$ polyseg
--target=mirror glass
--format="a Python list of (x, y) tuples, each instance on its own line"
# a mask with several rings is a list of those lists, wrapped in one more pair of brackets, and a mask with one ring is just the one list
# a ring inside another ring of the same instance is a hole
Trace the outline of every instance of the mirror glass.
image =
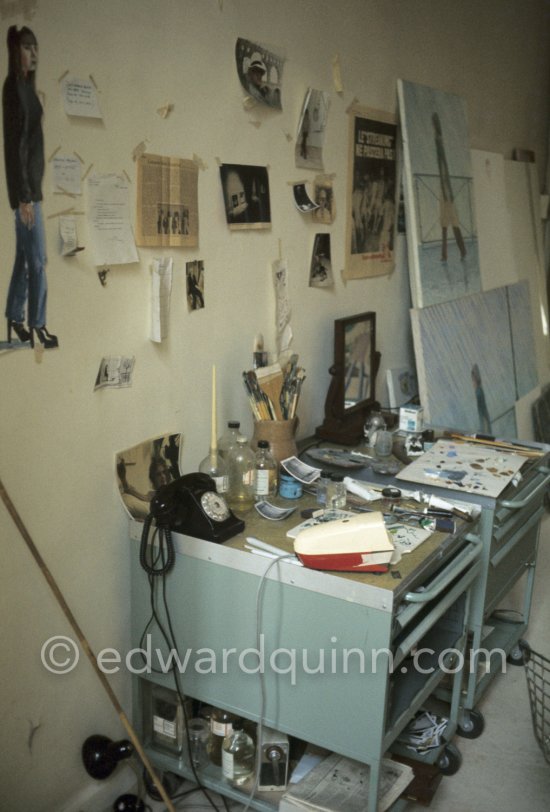
[(374, 398), (374, 378), (375, 326), (374, 313), (365, 313), (357, 316), (339, 320), (340, 326), (343, 355), (344, 380), (343, 397), (343, 407), (346, 411)]

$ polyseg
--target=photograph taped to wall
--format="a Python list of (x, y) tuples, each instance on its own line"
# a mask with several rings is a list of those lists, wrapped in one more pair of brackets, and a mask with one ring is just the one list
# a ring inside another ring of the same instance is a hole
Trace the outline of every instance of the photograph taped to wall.
[(196, 260), (186, 263), (186, 283), (188, 310), (191, 311), (204, 308), (205, 304), (204, 299), (204, 260)]
[(332, 224), (335, 218), (336, 212), (334, 193), (332, 179), (326, 176), (320, 176), (314, 179), (314, 200), (317, 207), (312, 213), (313, 222), (325, 224)]
[(538, 384), (528, 283), (523, 282), (424, 308), (411, 311), (411, 318), (421, 402), (427, 419), (432, 425), (450, 426), (463, 431), (491, 434), (506, 438), (516, 438), (515, 402)]
[(390, 274), (394, 268), (394, 248), (396, 213), (396, 136), (397, 130), (394, 116), (384, 112), (365, 108), (351, 107), (349, 113), (348, 207), (346, 230), (346, 253), (344, 279), (350, 279)]
[(143, 521), (149, 513), (149, 503), (158, 488), (180, 478), (179, 460), (183, 439), (182, 434), (170, 434), (156, 437), (117, 453), (115, 457), (116, 479), (123, 506), (131, 518)]
[(405, 81), (399, 80), (398, 89), (401, 128), (403, 140), (404, 181), (411, 287), (413, 306), (417, 308), (429, 306), (481, 291), (477, 230), (474, 210), (473, 177), (470, 156), (466, 108), (463, 99), (453, 94)]
[(329, 106), (329, 97), (327, 93), (309, 88), (306, 93), (299, 120), (295, 151), (295, 167), (313, 169), (323, 169), (323, 144)]
[(220, 173), (227, 223), (231, 230), (271, 228), (271, 214), (268, 172), (266, 167), (244, 165), (222, 164), (220, 168)]
[(296, 207), (302, 212), (306, 213), (314, 211), (317, 207), (317, 203), (310, 196), (305, 182), (293, 183), (293, 194)]
[(139, 246), (170, 247), (198, 247), (198, 166), (194, 161), (172, 157), (167, 157), (144, 153), (137, 159), (137, 208), (136, 241)]
[(310, 269), (309, 287), (332, 287), (334, 284), (331, 261), (331, 247), (330, 234), (326, 233), (318, 233), (315, 237)]
[(282, 109), (281, 90), (282, 74), (284, 62), (283, 58), (255, 43), (243, 38), (238, 38), (236, 43), (235, 52), (237, 71), (241, 84), (250, 99), (276, 109)]

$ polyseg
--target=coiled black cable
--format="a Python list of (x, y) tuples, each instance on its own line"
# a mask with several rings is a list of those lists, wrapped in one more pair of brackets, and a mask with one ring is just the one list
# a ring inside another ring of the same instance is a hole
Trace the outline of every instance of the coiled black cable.
[[(140, 564), (147, 574), (151, 576), (159, 576), (164, 575), (171, 570), (175, 562), (175, 551), (169, 526), (165, 525), (161, 525), (157, 526), (150, 543), (149, 539), (150, 529), (153, 521), (153, 517), (150, 513), (145, 520), (142, 532), (140, 548)], [(154, 556), (152, 550), (155, 538), (158, 533), (160, 556)], [(160, 566), (154, 564), (154, 560), (159, 560), (162, 562)]]

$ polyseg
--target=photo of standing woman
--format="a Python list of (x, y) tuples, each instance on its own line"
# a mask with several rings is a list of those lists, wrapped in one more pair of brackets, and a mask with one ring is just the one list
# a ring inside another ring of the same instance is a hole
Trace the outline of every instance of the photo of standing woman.
[(44, 147), (42, 125), (43, 109), (35, 89), (35, 79), (38, 60), (38, 44), (35, 36), (29, 28), (12, 26), (8, 29), (7, 42), (9, 59), (8, 74), (3, 87), (3, 121), (6, 180), (10, 205), (14, 212), (16, 240), (15, 259), (8, 291), (5, 314), (7, 319), (7, 342), (12, 344), (12, 334), (20, 341), (34, 347), (36, 338), (44, 349), (56, 348), (59, 340), (46, 329), (46, 305), (47, 293), (45, 236), (42, 209), (42, 183), (44, 172)]

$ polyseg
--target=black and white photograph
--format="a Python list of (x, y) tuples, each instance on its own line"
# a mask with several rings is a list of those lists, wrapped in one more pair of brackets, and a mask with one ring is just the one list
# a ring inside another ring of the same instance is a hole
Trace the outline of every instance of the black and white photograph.
[(299, 120), (295, 149), (295, 167), (322, 170), (323, 168), (323, 143), (329, 107), (329, 97), (327, 93), (310, 88), (305, 95)]
[(309, 194), (305, 182), (293, 183), (293, 195), (295, 204), (299, 211), (306, 213), (314, 211), (318, 205)]
[(189, 312), (204, 308), (205, 304), (204, 297), (204, 264), (203, 260), (196, 260), (186, 263), (186, 291), (188, 308)]
[(268, 173), (267, 167), (229, 164), (221, 164), (220, 173), (223, 192), (227, 223), (230, 229), (265, 228), (271, 228), (271, 214)]
[(331, 261), (331, 249), (330, 234), (326, 233), (318, 233), (315, 237), (310, 268), (309, 287), (332, 287), (334, 284)]
[(236, 43), (235, 54), (238, 75), (242, 86), (249, 97), (257, 102), (276, 109), (282, 110), (281, 87), (282, 75), (284, 60), (279, 56), (246, 39), (238, 38)]

